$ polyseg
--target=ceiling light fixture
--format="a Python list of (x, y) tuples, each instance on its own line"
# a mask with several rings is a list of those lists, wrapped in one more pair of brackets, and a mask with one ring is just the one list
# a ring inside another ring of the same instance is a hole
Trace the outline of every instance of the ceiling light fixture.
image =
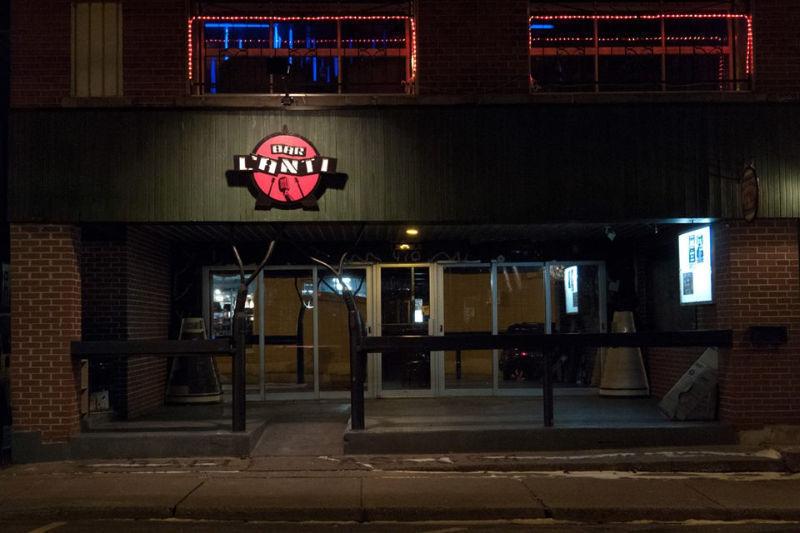
[(410, 227), (405, 230), (406, 235), (412, 236), (416, 236), (419, 234), (419, 230), (416, 228)]

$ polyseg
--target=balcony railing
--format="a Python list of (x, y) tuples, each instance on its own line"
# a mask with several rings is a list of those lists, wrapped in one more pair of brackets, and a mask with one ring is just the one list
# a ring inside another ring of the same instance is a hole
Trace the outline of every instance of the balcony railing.
[(752, 20), (749, 15), (730, 13), (678, 13), (672, 14), (579, 15), (575, 14), (532, 16), (529, 22), (530, 78), (532, 92), (585, 91), (673, 91), (680, 90), (725, 91), (749, 90), (753, 68), (753, 45)]

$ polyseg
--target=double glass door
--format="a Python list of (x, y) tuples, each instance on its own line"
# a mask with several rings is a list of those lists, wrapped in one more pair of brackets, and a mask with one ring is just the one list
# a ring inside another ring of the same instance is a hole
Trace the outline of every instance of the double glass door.
[[(350, 288), (371, 336), (578, 332), (605, 332), (605, 268), (601, 262), (493, 263), (438, 263), (355, 265), (346, 268), (341, 280), (317, 266), (269, 267), (249, 289), (245, 306), (249, 325), (246, 369), (249, 399), (316, 398), (345, 397), (349, 392), (350, 376), (348, 314), (341, 297), (344, 285)], [(458, 351), (369, 354), (367, 392), (370, 397), (450, 395), (500, 395), (537, 394), (541, 389), (541, 353), (534, 350), (464, 350)], [(229, 268), (206, 268), (205, 316), (210, 338), (231, 336), (231, 322), (238, 285), (238, 270)], [(595, 350), (572, 350), (557, 354), (553, 378), (558, 387), (577, 387), (591, 385), (596, 354)], [(218, 358), (217, 364), (223, 386), (230, 383), (230, 358)]]

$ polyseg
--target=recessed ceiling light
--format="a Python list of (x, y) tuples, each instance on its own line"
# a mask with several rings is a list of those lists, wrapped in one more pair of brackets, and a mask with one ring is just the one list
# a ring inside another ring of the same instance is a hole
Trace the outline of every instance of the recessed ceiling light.
[(398, 248), (401, 250), (410, 250), (411, 248), (411, 246), (410, 245), (406, 243), (401, 243)]
[(407, 228), (405, 231), (406, 234), (410, 236), (416, 236), (419, 234), (419, 230), (416, 228)]

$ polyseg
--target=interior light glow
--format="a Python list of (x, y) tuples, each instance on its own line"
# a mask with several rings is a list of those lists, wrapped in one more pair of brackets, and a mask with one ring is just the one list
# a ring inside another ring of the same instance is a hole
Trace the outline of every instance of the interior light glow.
[(410, 245), (406, 243), (403, 243), (399, 245), (399, 249), (402, 250), (410, 250), (411, 248), (411, 246)]
[(407, 228), (405, 231), (406, 234), (410, 236), (416, 236), (419, 234), (419, 230), (416, 228)]

